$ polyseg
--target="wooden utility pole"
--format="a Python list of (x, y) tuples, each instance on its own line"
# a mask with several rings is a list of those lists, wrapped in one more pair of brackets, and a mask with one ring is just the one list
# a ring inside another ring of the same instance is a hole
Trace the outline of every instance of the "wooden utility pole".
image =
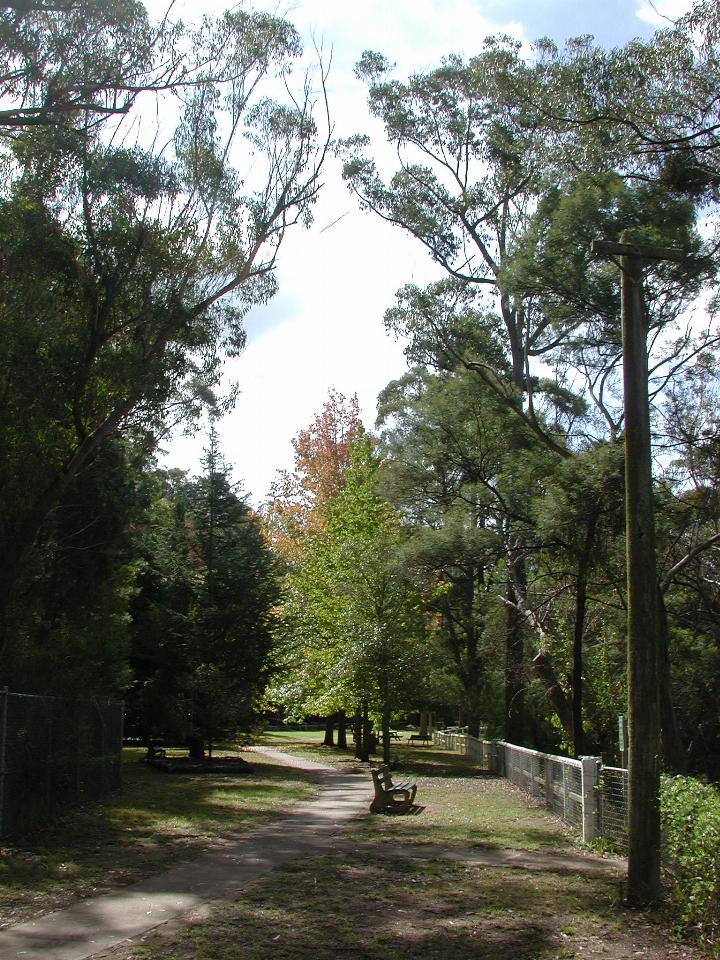
[(676, 249), (642, 245), (631, 231), (624, 231), (620, 243), (595, 240), (591, 246), (592, 252), (620, 257), (622, 276), (622, 330), (625, 430), (625, 483), (627, 558), (627, 649), (629, 742), (628, 847), (627, 903), (636, 906), (647, 906), (660, 899), (660, 825), (659, 802), (660, 770), (660, 643), (658, 614), (648, 382), (647, 329), (643, 298), (643, 267), (646, 260), (683, 260), (682, 252)]

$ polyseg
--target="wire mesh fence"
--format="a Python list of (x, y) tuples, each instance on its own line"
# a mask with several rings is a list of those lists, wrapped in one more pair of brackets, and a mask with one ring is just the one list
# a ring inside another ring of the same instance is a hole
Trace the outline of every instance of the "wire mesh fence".
[(447, 749), (459, 751), (470, 757), (483, 769), (503, 776), (541, 803), (580, 835), (586, 842), (602, 836), (620, 851), (627, 850), (627, 770), (602, 766), (600, 758), (586, 757), (579, 760), (543, 753), (502, 741), (479, 740), (454, 731), (435, 731), (435, 742)]
[(626, 852), (628, 839), (627, 822), (628, 775), (627, 769), (602, 766), (600, 773), (600, 778), (598, 786), (598, 803), (599, 835), (610, 841), (618, 850)]
[(583, 793), (583, 767), (580, 761), (546, 754), (503, 742), (502, 747), (505, 776), (524, 791), (542, 802), (551, 811), (579, 833), (583, 834), (586, 815)]
[(121, 786), (121, 756), (123, 725), (123, 703), (116, 701), (79, 701), (26, 695), (0, 691), (0, 836), (18, 835), (52, 819), (62, 808), (98, 798)]
[(492, 741), (480, 740), (454, 728), (449, 730), (438, 730), (434, 732), (434, 742), (446, 749), (456, 751), (467, 755), (479, 769), (489, 772), (495, 772), (497, 768), (497, 745)]

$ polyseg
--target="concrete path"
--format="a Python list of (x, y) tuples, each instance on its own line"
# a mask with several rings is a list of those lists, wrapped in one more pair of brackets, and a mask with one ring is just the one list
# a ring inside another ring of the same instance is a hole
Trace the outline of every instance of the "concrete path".
[(346, 821), (368, 810), (373, 791), (366, 775), (339, 772), (334, 768), (264, 748), (254, 748), (280, 763), (318, 772), (322, 788), (316, 797), (291, 807), (283, 819), (240, 838), (229, 839), (226, 844), (189, 862), (179, 864), (166, 872), (100, 897), (81, 901), (73, 906), (0, 931), (0, 959), (5, 960), (85, 960), (121, 942), (138, 936), (172, 919), (183, 915), (295, 858), (324, 853)]

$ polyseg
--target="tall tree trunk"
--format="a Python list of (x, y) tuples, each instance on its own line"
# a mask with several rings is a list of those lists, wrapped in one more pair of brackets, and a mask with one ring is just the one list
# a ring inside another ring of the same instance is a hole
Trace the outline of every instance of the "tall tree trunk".
[(338, 733), (337, 744), (338, 748), (345, 750), (347, 749), (347, 733), (346, 729), (347, 723), (347, 718), (344, 710), (337, 713), (338, 727)]
[(552, 662), (545, 649), (541, 649), (532, 662), (533, 671), (542, 684), (548, 701), (559, 720), (568, 739), (573, 737), (573, 713), (571, 705), (558, 679)]
[[(524, 673), (524, 621), (518, 609), (516, 589), (512, 578), (508, 577), (507, 592), (509, 602), (507, 614), (505, 686), (505, 739), (520, 746), (524, 744), (526, 730), (525, 713), (525, 697), (523, 677)], [(521, 563), (522, 573), (524, 577), (524, 563)]]
[(367, 702), (363, 702), (359, 717), (359, 723), (356, 728), (356, 757), (365, 763), (369, 760), (371, 745), (370, 741), (371, 735), (371, 725), (368, 716), (368, 707)]
[(598, 516), (594, 513), (588, 521), (583, 548), (578, 560), (575, 605), (575, 617), (573, 639), (572, 696), (572, 740), (575, 756), (581, 756), (585, 750), (584, 733), (582, 720), (583, 694), (583, 643), (587, 601), (587, 583), (597, 527)]
[[(481, 632), (481, 624), (478, 623), (476, 615), (476, 583), (475, 568), (471, 566), (466, 577), (465, 592), (465, 609), (464, 614), (466, 625), (466, 656), (466, 691), (468, 695), (468, 735), (478, 738), (480, 726), (479, 705), (479, 694), (480, 680), (482, 672), (480, 659), (478, 655), (478, 638)], [(477, 574), (482, 577), (482, 570)]]
[(663, 590), (658, 590), (658, 615), (660, 638), (660, 701), (661, 723), (661, 739), (663, 754), (664, 769), (677, 774), (687, 773), (688, 758), (680, 737), (672, 698), (669, 653), (669, 628)]
[(325, 729), (323, 745), (330, 746), (334, 746), (334, 731), (336, 715), (331, 715), (326, 718), (325, 723)]
[(390, 763), (390, 713), (387, 707), (383, 709), (382, 720), (382, 734), (383, 742), (382, 746), (383, 750), (383, 761), (386, 765)]
[(422, 737), (428, 737), (428, 727), (429, 715), (428, 710), (424, 709), (420, 711), (419, 734)]
[(363, 738), (364, 744), (365, 760), (369, 760), (371, 754), (375, 753), (376, 749), (376, 738), (373, 729), (373, 724), (369, 717), (368, 705), (365, 702), (363, 713)]
[(355, 714), (353, 723), (354, 727), (355, 755), (356, 759), (362, 759), (363, 741), (363, 728), (362, 711), (360, 707)]
[[(660, 693), (659, 672), (660, 650), (652, 482), (651, 442), (648, 388), (647, 326), (643, 301), (643, 263), (635, 247), (633, 255), (622, 255), (622, 317), (625, 430), (625, 484), (628, 586), (628, 710), (630, 742), (628, 784), (628, 865), (626, 898), (631, 905), (638, 907), (656, 903), (662, 894), (660, 857), (661, 843), (659, 798), (660, 780)], [(628, 246), (638, 241), (628, 230), (621, 238)]]

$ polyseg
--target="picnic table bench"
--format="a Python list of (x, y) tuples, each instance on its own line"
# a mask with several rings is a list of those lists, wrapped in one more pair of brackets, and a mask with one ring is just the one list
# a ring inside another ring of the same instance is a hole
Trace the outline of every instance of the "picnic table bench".
[(410, 743), (417, 742), (422, 742), (427, 744), (432, 743), (432, 736), (428, 735), (412, 734), (409, 738)]
[(413, 804), (416, 793), (417, 786), (414, 781), (405, 781), (395, 784), (392, 779), (391, 770), (387, 765), (383, 765), (378, 768), (371, 770), (375, 792), (375, 796), (370, 806), (371, 813), (379, 813), (385, 811), (390, 811), (401, 813), (409, 811)]

